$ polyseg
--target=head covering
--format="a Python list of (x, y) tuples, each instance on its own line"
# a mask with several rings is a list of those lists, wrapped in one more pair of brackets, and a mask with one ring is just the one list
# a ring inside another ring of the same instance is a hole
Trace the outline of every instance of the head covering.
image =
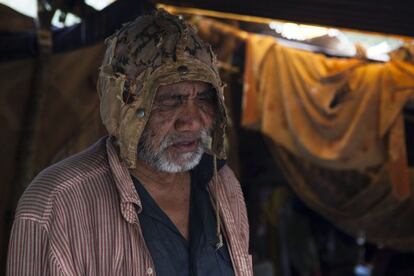
[(100, 99), (100, 110), (102, 120), (110, 135), (115, 137), (119, 147), (120, 157), (129, 168), (134, 168), (136, 163), (138, 142), (150, 115), (154, 98), (159, 86), (171, 84), (187, 80), (201, 81), (211, 84), (217, 92), (217, 110), (216, 119), (212, 131), (211, 152), (218, 158), (225, 158), (224, 143), (224, 134), (227, 118), (224, 103), (223, 90), (224, 86), (218, 72), (216, 58), (209, 45), (201, 40), (197, 35), (195, 30), (181, 19), (162, 10), (158, 10), (152, 15), (141, 16), (134, 21), (126, 24), (118, 31), (106, 40), (107, 47), (103, 63), (100, 69), (98, 84), (98, 92)]

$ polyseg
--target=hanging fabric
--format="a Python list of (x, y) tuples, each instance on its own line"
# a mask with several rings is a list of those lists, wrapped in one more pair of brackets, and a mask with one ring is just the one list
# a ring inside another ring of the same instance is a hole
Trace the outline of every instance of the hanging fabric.
[(387, 152), (383, 140), (406, 102), (414, 96), (414, 66), (400, 62), (384, 63), (369, 63), (363, 60), (351, 59), (328, 58), (322, 55), (289, 48), (280, 45), (271, 37), (256, 35), (251, 35), (247, 44), (245, 79), (245, 90), (242, 122), (244, 126), (254, 126), (294, 154), (304, 157), (318, 165), (334, 169), (364, 169), (382, 164), (387, 159)]
[(386, 63), (371, 63), (364, 60), (331, 58), (318, 54), (292, 49), (279, 45), (273, 37), (250, 35), (247, 41), (242, 125), (259, 130), (268, 138), (272, 153), (295, 192), (313, 209), (327, 218), (347, 233), (357, 236), (363, 233), (370, 242), (401, 249), (412, 250), (414, 246), (413, 232), (414, 224), (408, 218), (414, 215), (414, 198), (411, 193), (414, 177), (409, 171), (405, 152), (404, 129), (401, 112), (405, 104), (414, 97), (414, 65), (396, 60)]

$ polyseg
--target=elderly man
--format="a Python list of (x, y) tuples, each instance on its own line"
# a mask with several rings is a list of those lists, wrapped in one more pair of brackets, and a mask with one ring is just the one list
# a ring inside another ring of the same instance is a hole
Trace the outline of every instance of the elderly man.
[(153, 15), (140, 17), (126, 25), (107, 40), (107, 49), (98, 82), (102, 119), (110, 135), (84, 151), (46, 169), (37, 176), (26, 190), (19, 203), (9, 246), (8, 275), (237, 275), (252, 275), (251, 259), (248, 253), (248, 225), (243, 197), (240, 187), (232, 172), (225, 163), (223, 141), (226, 116), (223, 100), (223, 88), (216, 66), (215, 57), (209, 46), (196, 35), (193, 29), (178, 18), (159, 10)]

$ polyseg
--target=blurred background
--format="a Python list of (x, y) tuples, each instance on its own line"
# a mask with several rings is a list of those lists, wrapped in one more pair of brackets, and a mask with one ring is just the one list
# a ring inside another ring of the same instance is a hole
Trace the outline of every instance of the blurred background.
[(18, 199), (33, 177), (47, 166), (84, 149), (106, 133), (100, 121), (96, 84), (98, 71), (103, 55), (105, 38), (136, 17), (160, 8), (181, 16), (196, 28), (203, 39), (210, 43), (217, 55), (222, 78), (227, 84), (225, 92), (227, 106), (231, 119), (227, 135), (228, 162), (240, 180), (246, 201), (251, 229), (250, 250), (253, 255), (255, 275), (264, 276), (414, 275), (414, 48), (414, 11), (409, 3), (399, 0), (364, 1), (292, 0), (220, 1), (84, 0), (0, 0), (0, 234), (0, 274), (4, 274), (9, 235)]

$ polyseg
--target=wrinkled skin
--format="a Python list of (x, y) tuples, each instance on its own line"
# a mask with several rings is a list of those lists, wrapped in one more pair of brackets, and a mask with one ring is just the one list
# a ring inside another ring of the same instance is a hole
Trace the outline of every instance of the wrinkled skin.
[(206, 83), (197, 81), (185, 81), (173, 84), (161, 86), (158, 90), (149, 119), (138, 147), (137, 167), (130, 172), (138, 178), (161, 208), (173, 222), (184, 238), (188, 239), (189, 203), (190, 199), (190, 175), (188, 171), (198, 164), (204, 151), (205, 137), (212, 127), (215, 118), (216, 102), (215, 98), (216, 92), (211, 90), (211, 86)]
[(206, 83), (198, 81), (183, 81), (177, 83), (161, 86), (158, 90), (150, 116), (149, 120), (145, 129), (138, 148), (138, 158), (158, 170), (172, 173), (190, 170), (197, 165), (207, 145), (209, 132), (213, 124), (215, 109), (215, 91)]
[(202, 41), (194, 28), (176, 16), (169, 14), (161, 9), (151, 15), (137, 17), (135, 21), (127, 23), (118, 31), (106, 40), (107, 47), (103, 63), (101, 67), (98, 82), (98, 92), (101, 102), (100, 108), (102, 120), (110, 135), (116, 137), (120, 158), (129, 169), (136, 168), (138, 145), (137, 141), (142, 141), (142, 137), (145, 126), (147, 125), (154, 98), (157, 92), (159, 84), (174, 84), (185, 80), (202, 81), (209, 84), (215, 88), (216, 100), (215, 124), (211, 130), (211, 141), (209, 150), (216, 158), (225, 159), (224, 140), (224, 135), (227, 119), (224, 103), (223, 92), (224, 85), (219, 76), (216, 57), (212, 51), (210, 45)]

